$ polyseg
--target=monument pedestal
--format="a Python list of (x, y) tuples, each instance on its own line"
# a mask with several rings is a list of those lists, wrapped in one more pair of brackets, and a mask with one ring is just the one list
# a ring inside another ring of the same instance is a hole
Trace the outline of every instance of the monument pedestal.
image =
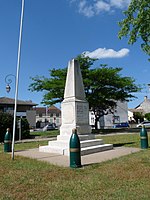
[[(81, 156), (83, 156), (85, 155), (99, 152), (113, 149), (113, 145), (111, 144), (104, 144), (102, 139), (94, 139), (92, 134), (91, 136), (90, 134), (91, 139), (89, 139), (89, 135), (85, 135), (85, 137), (82, 136), (84, 135), (79, 135), (81, 150)], [(58, 140), (54, 141), (49, 141), (47, 146), (40, 146), (39, 149), (40, 152), (55, 153), (63, 155), (69, 156), (69, 142), (68, 137), (66, 141), (64, 136), (63, 140), (56, 139)]]
[(49, 141), (48, 146), (43, 146), (39, 147), (39, 151), (42, 152), (58, 153), (60, 154), (69, 156), (69, 146), (70, 138), (72, 134), (72, 129), (76, 128), (77, 130), (77, 134), (79, 135), (81, 150), (81, 155), (86, 155), (92, 153), (94, 153), (110, 149), (114, 148), (113, 147), (113, 145), (109, 144), (103, 144), (103, 141), (100, 139), (95, 139), (94, 135), (91, 134), (91, 127), (89, 124), (89, 105), (85, 98), (85, 95), (81, 72), (79, 64), (77, 60), (73, 60), (69, 62), (65, 89), (64, 95), (64, 99), (61, 105), (61, 112), (62, 124), (60, 128), (60, 135), (57, 136), (57, 140), (55, 141)]
[(91, 132), (91, 127), (89, 124), (89, 109), (88, 102), (85, 100), (79, 100), (75, 98), (67, 98), (69, 99), (64, 99), (64, 100), (61, 105), (62, 113), (62, 124), (60, 128), (60, 136), (64, 136), (68, 135), (70, 137), (72, 133), (72, 129), (76, 128), (78, 134), (90, 134)]

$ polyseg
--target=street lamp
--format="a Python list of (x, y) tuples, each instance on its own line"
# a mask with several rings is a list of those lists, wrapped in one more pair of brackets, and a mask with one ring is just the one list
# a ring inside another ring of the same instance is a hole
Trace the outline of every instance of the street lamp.
[(9, 93), (11, 89), (10, 84), (12, 83), (12, 79), (10, 78), (11, 76), (15, 78), (16, 80), (16, 76), (12, 74), (8, 74), (5, 78), (5, 82), (7, 85), (6, 84), (6, 89), (7, 93)]

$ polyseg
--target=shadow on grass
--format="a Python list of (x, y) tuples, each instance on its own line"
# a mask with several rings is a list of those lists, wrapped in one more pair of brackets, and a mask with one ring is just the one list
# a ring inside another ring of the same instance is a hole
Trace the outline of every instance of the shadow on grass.
[(121, 143), (113, 144), (113, 147), (119, 147), (124, 146), (130, 144), (128, 145), (136, 143), (134, 142), (129, 142), (127, 143)]

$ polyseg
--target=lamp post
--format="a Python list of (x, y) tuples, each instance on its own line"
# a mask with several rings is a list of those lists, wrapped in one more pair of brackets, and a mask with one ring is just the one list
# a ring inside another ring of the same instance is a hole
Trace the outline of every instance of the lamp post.
[(22, 33), (22, 27), (23, 23), (24, 9), (24, 1), (26, 0), (22, 0), (21, 14), (20, 23), (19, 39), (18, 49), (17, 64), (16, 79), (16, 84), (15, 95), (15, 99), (14, 114), (13, 129), (12, 145), (12, 160), (14, 160), (14, 148), (15, 138), (15, 134), (16, 118), (17, 105), (18, 93), (18, 86), (19, 78), (20, 62), (21, 49)]
[[(10, 85), (12, 82), (12, 81), (11, 77), (14, 77), (16, 81), (16, 76), (12, 74), (8, 74), (5, 78), (5, 82), (7, 85), (6, 84), (6, 89), (7, 93), (9, 93), (11, 89)], [(21, 122), (22, 116), (20, 116), (20, 120), (18, 121), (19, 131), (19, 140), (21, 140)]]
[(11, 89), (10, 84), (12, 83), (12, 79), (9, 77), (14, 77), (16, 81), (16, 76), (12, 74), (8, 74), (5, 78), (5, 83), (7, 84), (6, 87), (6, 91), (9, 93)]

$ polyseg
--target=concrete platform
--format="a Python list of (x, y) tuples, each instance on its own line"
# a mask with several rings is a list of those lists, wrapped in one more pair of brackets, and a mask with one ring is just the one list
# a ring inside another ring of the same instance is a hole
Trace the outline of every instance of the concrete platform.
[[(109, 160), (134, 153), (137, 152), (138, 152), (142, 149), (138, 148), (122, 147), (117, 147), (110, 150), (106, 151), (92, 154), (83, 156), (81, 158), (81, 162), (82, 166), (88, 165), (91, 164), (103, 162)], [(41, 152), (40, 153), (38, 148), (34, 148), (36, 149), (32, 149), (21, 151), (17, 151), (15, 152), (15, 156), (22, 156), (31, 158), (36, 159), (40, 161), (44, 161), (52, 164), (65, 167), (69, 167), (69, 157), (67, 156), (62, 155), (54, 153), (49, 153)]]

